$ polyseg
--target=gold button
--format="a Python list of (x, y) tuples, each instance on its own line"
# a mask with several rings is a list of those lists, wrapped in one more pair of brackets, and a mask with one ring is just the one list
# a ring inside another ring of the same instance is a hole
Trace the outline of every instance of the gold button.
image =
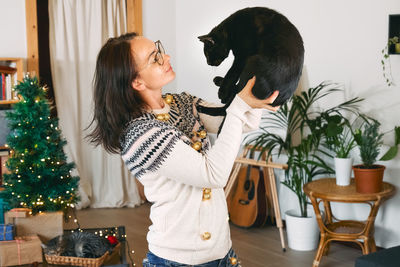
[(201, 236), (202, 239), (205, 240), (209, 240), (211, 237), (211, 233), (207, 232), (204, 232)]
[(232, 265), (236, 265), (237, 263), (237, 259), (234, 257), (230, 257), (230, 262)]
[(204, 187), (203, 192), (207, 194), (211, 193), (211, 188), (205, 188)]
[(164, 120), (164, 114), (157, 114), (156, 117), (157, 120)]
[(171, 104), (173, 101), (173, 96), (169, 94), (165, 96), (165, 101), (167, 104)]
[(211, 194), (203, 194), (203, 200), (209, 200), (211, 198)]
[(202, 131), (198, 132), (199, 137), (201, 138), (205, 138), (207, 136), (207, 132), (204, 130), (200, 130)]
[(198, 141), (199, 142), (196, 142), (192, 144), (192, 148), (193, 148), (197, 151), (199, 151), (202, 147), (202, 143)]

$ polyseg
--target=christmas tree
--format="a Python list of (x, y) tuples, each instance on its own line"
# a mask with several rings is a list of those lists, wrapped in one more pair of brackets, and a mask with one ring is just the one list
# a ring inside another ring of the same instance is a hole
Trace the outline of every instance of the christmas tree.
[(13, 89), (18, 93), (20, 100), (6, 116), (11, 131), (7, 138), (7, 145), (10, 150), (10, 156), (5, 165), (11, 173), (4, 175), (4, 190), (0, 193), (0, 197), (7, 202), (9, 208), (30, 208), (34, 214), (44, 211), (65, 211), (79, 200), (77, 194), (77, 189), (79, 178), (71, 176), (71, 171), (74, 167), (74, 163), (68, 163), (63, 148), (66, 142), (62, 137), (58, 124), (58, 118), (50, 118), (50, 105), (46, 97), (46, 89), (40, 86), (36, 77), (25, 76), (23, 80)]

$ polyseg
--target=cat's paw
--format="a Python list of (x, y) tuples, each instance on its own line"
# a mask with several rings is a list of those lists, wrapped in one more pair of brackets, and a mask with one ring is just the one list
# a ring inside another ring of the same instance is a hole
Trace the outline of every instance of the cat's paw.
[(221, 86), (224, 79), (224, 78), (220, 76), (215, 76), (217, 77), (214, 77), (213, 81), (215, 85), (220, 87)]
[(229, 91), (228, 93), (226, 89), (225, 91), (223, 87), (220, 87), (218, 92), (218, 96), (221, 101), (221, 103), (226, 104), (229, 100)]

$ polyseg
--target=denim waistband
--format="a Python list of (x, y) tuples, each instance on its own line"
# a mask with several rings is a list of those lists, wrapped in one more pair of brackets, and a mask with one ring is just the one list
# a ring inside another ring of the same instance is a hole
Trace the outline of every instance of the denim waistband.
[(147, 253), (147, 257), (143, 261), (143, 267), (239, 267), (241, 266), (236, 254), (232, 248), (231, 248), (225, 257), (221, 259), (215, 260), (209, 262), (196, 265), (192, 265), (184, 264), (168, 260), (157, 256), (150, 251)]

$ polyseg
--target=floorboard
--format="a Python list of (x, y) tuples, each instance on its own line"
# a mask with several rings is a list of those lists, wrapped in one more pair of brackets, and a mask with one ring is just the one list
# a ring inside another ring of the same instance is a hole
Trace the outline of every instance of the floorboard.
[[(278, 229), (275, 226), (269, 225), (257, 228), (244, 229), (231, 224), (231, 233), (233, 246), (241, 261), (243, 267), (311, 267), (316, 251), (301, 252), (288, 249), (283, 253)], [(150, 204), (146, 203), (138, 207), (132, 208), (87, 209), (77, 211), (77, 215), (81, 228), (89, 228), (108, 227), (124, 225), (126, 229), (127, 238), (131, 251), (133, 251), (132, 257), (136, 266), (142, 266), (141, 261), (146, 256), (147, 248), (146, 234), (150, 223), (149, 216)], [(354, 247), (333, 242), (328, 255), (322, 257), (320, 267), (353, 267), (356, 258), (362, 255), (361, 249)], [(76, 227), (72, 221), (66, 224), (66, 228), (72, 228)]]

